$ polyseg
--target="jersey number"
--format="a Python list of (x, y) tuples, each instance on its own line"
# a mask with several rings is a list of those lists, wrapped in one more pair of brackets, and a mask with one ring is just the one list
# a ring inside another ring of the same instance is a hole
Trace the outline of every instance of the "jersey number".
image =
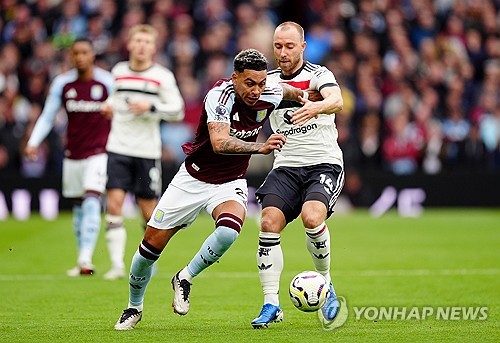
[(237, 195), (241, 197), (244, 203), (247, 204), (248, 198), (248, 196), (245, 191), (244, 192), (241, 188), (237, 187), (239, 188), (235, 188), (235, 191)]

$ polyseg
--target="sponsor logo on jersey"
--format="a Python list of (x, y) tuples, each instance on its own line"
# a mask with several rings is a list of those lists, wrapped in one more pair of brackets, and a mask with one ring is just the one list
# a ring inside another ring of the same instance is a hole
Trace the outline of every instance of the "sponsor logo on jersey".
[(155, 214), (154, 215), (154, 221), (158, 223), (161, 223), (163, 220), (164, 216), (164, 212), (161, 210), (156, 210)]
[(75, 89), (73, 88), (69, 89), (65, 94), (66, 98), (71, 99), (72, 99), (77, 97), (77, 93)]
[(90, 95), (92, 99), (97, 100), (97, 99), (101, 99), (103, 95), (103, 87), (100, 85), (93, 85), (90, 90)]
[(281, 129), (276, 130), (276, 133), (281, 134), (282, 134), (286, 137), (291, 135), (302, 134), (306, 134), (310, 131), (318, 128), (317, 124), (309, 124), (311, 125), (304, 126), (300, 126), (294, 127), (288, 130), (279, 130)]
[(100, 112), (102, 106), (102, 102), (98, 101), (75, 100), (74, 100), (68, 100), (66, 103), (66, 108), (68, 112)]
[(294, 112), (292, 110), (288, 110), (284, 113), (283, 118), (285, 119), (283, 119), (286, 124), (291, 125), (293, 124), (291, 120), (292, 118), (291, 114)]
[(240, 139), (244, 139), (249, 137), (256, 136), (258, 135), (262, 127), (258, 127), (254, 129), (249, 131), (244, 130), (240, 131), (235, 130), (237, 129), (231, 128), (230, 129), (230, 135)]
[(259, 122), (263, 121), (266, 117), (267, 113), (267, 109), (262, 110), (258, 111), (257, 112), (256, 121)]

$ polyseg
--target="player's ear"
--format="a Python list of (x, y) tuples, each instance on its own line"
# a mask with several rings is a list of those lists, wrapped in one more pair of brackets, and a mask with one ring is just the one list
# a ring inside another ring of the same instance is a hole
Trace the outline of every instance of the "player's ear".
[(234, 72), (232, 74), (232, 80), (234, 84), (237, 80), (237, 74), (238, 73)]

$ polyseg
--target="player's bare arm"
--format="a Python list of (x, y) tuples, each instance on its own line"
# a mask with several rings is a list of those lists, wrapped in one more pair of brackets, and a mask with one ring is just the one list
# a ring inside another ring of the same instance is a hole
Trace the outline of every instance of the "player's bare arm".
[(308, 92), (292, 86), (285, 83), (280, 83), (280, 84), (283, 89), (283, 99), (287, 100), (300, 101), (299, 97), (305, 98), (303, 97), (308, 98)]
[(275, 150), (281, 151), (281, 147), (285, 144), (286, 138), (280, 134), (272, 134), (264, 143), (248, 142), (241, 140), (230, 135), (230, 127), (228, 123), (214, 122), (209, 122), (208, 126), (211, 142), (214, 152), (218, 154), (268, 154)]
[(339, 87), (325, 87), (320, 91), (321, 95), (324, 99), (320, 101), (314, 102), (300, 97), (299, 100), (304, 105), (292, 114), (292, 122), (297, 125), (302, 126), (310, 119), (314, 117), (316, 118), (320, 114), (332, 114), (341, 111), (343, 107), (343, 101)]

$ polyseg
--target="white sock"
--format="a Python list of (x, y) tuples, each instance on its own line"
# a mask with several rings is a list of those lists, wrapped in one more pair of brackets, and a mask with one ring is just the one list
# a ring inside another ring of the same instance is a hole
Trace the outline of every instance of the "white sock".
[(321, 274), (326, 278), (327, 282), (331, 282), (330, 273), (330, 236), (329, 231), (327, 226), (324, 222), (317, 227), (312, 229), (306, 229), (306, 244), (307, 248), (311, 255), (316, 271)]
[(106, 231), (106, 237), (108, 249), (110, 256), (112, 268), (117, 269), (125, 269), (124, 259), (126, 242), (127, 234), (125, 229), (123, 225), (122, 216), (115, 216), (107, 214), (106, 217), (107, 228)]
[(192, 278), (193, 280), (194, 276), (190, 274), (188, 269), (186, 265), (179, 273), (179, 279), (185, 279), (190, 283), (192, 283)]
[(256, 255), (257, 261), (257, 265), (259, 269), (259, 276), (264, 295), (264, 304), (269, 303), (276, 306), (279, 305), (279, 288), (280, 276), (284, 266), (282, 250), (280, 243), (280, 234), (265, 232), (259, 232), (259, 247)]
[(81, 248), (79, 252), (78, 263), (80, 266), (84, 266), (88, 264), (92, 264), (92, 257), (94, 250), (95, 249), (89, 248)]

